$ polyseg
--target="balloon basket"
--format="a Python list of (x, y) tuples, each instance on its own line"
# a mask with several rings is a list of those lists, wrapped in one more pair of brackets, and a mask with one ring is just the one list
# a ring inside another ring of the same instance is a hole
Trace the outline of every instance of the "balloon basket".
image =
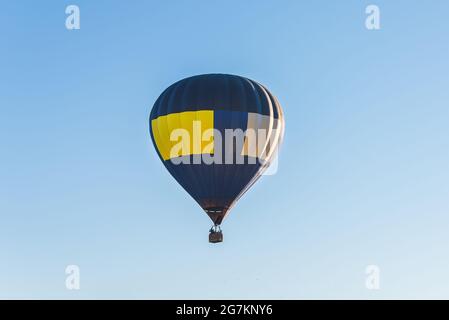
[(223, 241), (223, 236), (222, 231), (211, 231), (209, 234), (209, 242), (212, 243), (219, 243)]

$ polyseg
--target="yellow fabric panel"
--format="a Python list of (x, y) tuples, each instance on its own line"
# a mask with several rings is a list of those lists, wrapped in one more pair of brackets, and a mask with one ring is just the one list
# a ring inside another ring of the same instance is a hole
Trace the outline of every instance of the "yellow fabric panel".
[[(172, 150), (179, 150), (172, 156), (184, 156), (194, 154), (201, 154), (205, 147), (213, 141), (213, 137), (210, 141), (202, 141), (202, 137), (205, 130), (214, 129), (214, 112), (211, 110), (202, 110), (200, 111), (189, 111), (165, 115), (152, 120), (151, 123), (153, 136), (158, 150), (164, 160), (170, 159)], [(170, 140), (172, 132), (174, 135), (174, 141)], [(182, 129), (185, 131), (173, 131), (177, 129)], [(177, 149), (173, 149), (176, 145)]]
[(197, 151), (201, 154), (206, 152), (206, 147), (211, 145), (212, 144), (211, 152), (208, 154), (213, 154), (214, 146), (214, 139), (213, 135), (210, 139), (203, 141), (203, 136), (205, 131), (209, 129), (214, 129), (214, 113), (211, 109), (210, 111), (202, 111), (196, 112), (196, 119), (197, 121), (201, 121), (201, 145), (200, 150)]
[[(169, 137), (168, 128), (166, 118), (160, 118), (158, 122), (156, 128), (159, 133), (159, 137), (161, 142), (161, 146), (160, 150), (158, 146), (158, 148), (163, 155), (169, 154), (170, 150), (170, 146), (166, 141), (168, 136), (169, 139)], [(163, 156), (164, 158), (165, 160), (165, 156)]]
[[(172, 129), (178, 128), (182, 128), (188, 130), (190, 139), (188, 140), (183, 140), (184, 143), (188, 143), (188, 144), (184, 150), (190, 150), (190, 152), (185, 152), (178, 153), (177, 157), (178, 156), (193, 154), (197, 154), (198, 153), (194, 153), (193, 126), (193, 122), (196, 121), (196, 113), (201, 111), (196, 111), (191, 112), (188, 112), (176, 113), (173, 115), (177, 116), (178, 120), (177, 127), (173, 126)], [(171, 158), (170, 155), (169, 158)]]

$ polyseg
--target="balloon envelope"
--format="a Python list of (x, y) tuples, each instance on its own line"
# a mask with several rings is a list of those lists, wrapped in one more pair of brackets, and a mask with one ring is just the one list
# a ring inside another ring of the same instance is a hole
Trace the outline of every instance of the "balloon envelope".
[(219, 225), (235, 203), (261, 175), (275, 158), (284, 133), (284, 119), (281, 107), (276, 98), (262, 85), (254, 81), (240, 76), (223, 74), (206, 74), (191, 77), (178, 81), (166, 89), (155, 102), (150, 115), (150, 132), (153, 143), (162, 162), (170, 173), (204, 210), (215, 224)]

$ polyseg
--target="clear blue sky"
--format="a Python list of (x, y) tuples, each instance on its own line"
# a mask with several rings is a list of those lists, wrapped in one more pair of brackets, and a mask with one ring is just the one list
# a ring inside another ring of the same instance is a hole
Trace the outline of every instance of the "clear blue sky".
[[(0, 298), (449, 298), (449, 85), (448, 1), (196, 1), (73, 1), (2, 1), (0, 13)], [(148, 115), (155, 100), (165, 87), (186, 76), (214, 72), (239, 74), (263, 83), (278, 97), (285, 111), (286, 131), (277, 175), (264, 177), (241, 199), (223, 225), (225, 242), (217, 246), (207, 242), (209, 219), (171, 177), (160, 162), (148, 134)], [(81, 267), (81, 290), (72, 292), (65, 288), (65, 266), (73, 263)], [(381, 10), (381, 30), (369, 31), (364, 27), (366, 5), (376, 3)], [(66, 5), (78, 4), (81, 11), (81, 30), (70, 31), (65, 28)], [(365, 266), (372, 264), (380, 266), (380, 291), (365, 289)]]

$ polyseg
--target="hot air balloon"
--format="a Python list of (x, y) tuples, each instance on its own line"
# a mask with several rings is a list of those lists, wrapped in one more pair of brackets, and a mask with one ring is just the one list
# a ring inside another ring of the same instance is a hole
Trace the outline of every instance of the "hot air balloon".
[(202, 208), (214, 223), (209, 233), (209, 241), (215, 243), (224, 240), (220, 225), (236, 202), (259, 178), (275, 158), (283, 137), (285, 124), (282, 109), (276, 97), (266, 88), (257, 82), (241, 76), (224, 74), (205, 74), (185, 78), (171, 85), (159, 96), (152, 109), (149, 120), (151, 137), (156, 150), (165, 167), (176, 180)]

